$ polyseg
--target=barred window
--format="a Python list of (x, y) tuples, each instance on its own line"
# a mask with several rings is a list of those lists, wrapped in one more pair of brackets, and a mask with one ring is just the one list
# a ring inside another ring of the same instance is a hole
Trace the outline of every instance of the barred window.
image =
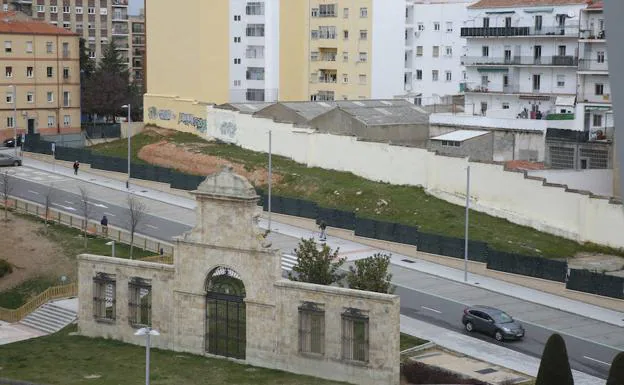
[(319, 304), (308, 302), (304, 302), (299, 308), (299, 348), (300, 352), (305, 353), (324, 354), (325, 322), (325, 313), (321, 304)]
[(151, 282), (152, 281), (136, 277), (132, 277), (129, 282), (129, 299), (128, 303), (129, 307), (129, 321), (132, 326), (151, 326), (152, 319), (151, 314), (152, 292)]
[(368, 362), (369, 358), (369, 319), (361, 310), (349, 308), (342, 314), (342, 357), (344, 360)]
[(103, 273), (97, 273), (93, 279), (94, 285), (94, 295), (93, 299), (94, 303), (94, 318), (101, 320), (115, 320), (116, 316), (115, 306), (116, 308), (116, 281), (114, 275)]

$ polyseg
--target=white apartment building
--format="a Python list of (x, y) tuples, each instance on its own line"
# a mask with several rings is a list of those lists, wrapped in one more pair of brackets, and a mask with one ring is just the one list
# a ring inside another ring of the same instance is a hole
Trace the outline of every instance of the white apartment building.
[(406, 9), (406, 22), (405, 43), (406, 47), (404, 85), (406, 96), (416, 104), (427, 105), (442, 103), (449, 103), (448, 97), (462, 93), (466, 75), (465, 69), (461, 61), (466, 49), (466, 39), (460, 35), (460, 29), (468, 18), (468, 6), (476, 0), (407, 0)]
[(461, 29), (461, 36), (467, 39), (467, 49), (463, 61), (467, 73), (465, 106), (466, 112), (496, 118), (544, 119), (550, 114), (574, 114), (575, 104), (579, 50), (578, 43), (581, 12), (586, 6), (586, 0), (481, 0), (468, 7), (468, 16)]
[(590, 138), (598, 140), (612, 137), (614, 125), (609, 77), (605, 24), (605, 17), (603, 13), (603, 3), (601, 1), (587, 6), (581, 13), (579, 43), (578, 87), (576, 112), (577, 120), (577, 129), (590, 132)]

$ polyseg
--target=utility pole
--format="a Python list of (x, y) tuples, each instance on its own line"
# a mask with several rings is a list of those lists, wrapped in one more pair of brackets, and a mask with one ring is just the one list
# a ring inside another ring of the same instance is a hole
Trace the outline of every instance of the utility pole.
[(271, 231), (271, 215), (272, 209), (271, 205), (272, 189), (272, 132), (273, 131), (269, 130), (269, 146), (268, 169), (268, 224), (268, 230)]
[(467, 282), (468, 272), (468, 258), (469, 236), (469, 220), (470, 198), (470, 165), (468, 165), (467, 168), (466, 194), (465, 217), (465, 239), (464, 262), (464, 282)]

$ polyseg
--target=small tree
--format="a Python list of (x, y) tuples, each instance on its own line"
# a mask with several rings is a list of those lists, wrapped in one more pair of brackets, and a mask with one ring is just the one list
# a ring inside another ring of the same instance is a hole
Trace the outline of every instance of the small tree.
[(619, 352), (615, 357), (612, 363), (606, 385), (619, 385), (624, 384), (624, 352)]
[(88, 240), (87, 234), (88, 228), (88, 221), (92, 208), (90, 202), (90, 197), (89, 193), (87, 189), (83, 187), (79, 187), (81, 203), (80, 201), (80, 211), (82, 215), (83, 219), (84, 248), (86, 249)]
[(8, 172), (6, 170), (2, 175), (1, 183), (2, 182), (1, 190), (4, 206), (4, 220), (8, 222), (8, 203), (10, 195), (13, 189), (13, 182)]
[(147, 208), (145, 204), (136, 197), (132, 195), (128, 195), (127, 202), (129, 220), (130, 236), (130, 260), (133, 256), (134, 236), (136, 231), (138, 227), (143, 221), (147, 213)]
[(347, 259), (338, 257), (339, 247), (334, 251), (324, 243), (321, 245), (320, 250), (314, 239), (309, 239), (301, 239), (298, 246), (294, 251), (297, 257), (297, 263), (293, 268), (293, 272), (298, 273), (295, 275), (289, 272), (289, 277), (291, 280), (311, 283), (325, 285), (330, 285), (338, 282), (342, 280), (345, 275), (338, 271)]
[(543, 353), (535, 385), (573, 385), (574, 383), (570, 366), (565, 342), (561, 336), (555, 333), (551, 335), (546, 344)]
[(388, 273), (388, 269), (390, 262), (390, 255), (381, 253), (377, 253), (372, 256), (367, 258), (355, 261), (355, 267), (350, 265), (347, 277), (347, 282), (350, 288), (355, 289), (383, 293), (393, 293), (395, 288), (391, 283), (392, 274)]
[(52, 183), (46, 187), (43, 197), (44, 199), (44, 215), (45, 231), (46, 235), (48, 231), (48, 224), (49, 212), (51, 204), (55, 194), (55, 191)]

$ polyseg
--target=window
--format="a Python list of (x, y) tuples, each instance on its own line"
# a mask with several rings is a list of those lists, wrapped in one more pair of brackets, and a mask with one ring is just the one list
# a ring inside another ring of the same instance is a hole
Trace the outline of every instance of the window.
[(319, 52), (317, 51), (312, 51), (310, 54), (310, 60), (313, 61), (318, 61), (319, 59)]
[(368, 35), (367, 30), (360, 30), (360, 40), (367, 40)]
[(343, 55), (343, 62), (345, 62), (345, 63), (349, 61), (349, 56), (348, 52), (343, 52), (342, 57)]
[(343, 11), (343, 18), (349, 18), (349, 8), (344, 8)]
[(561, 56), (566, 56), (566, 46), (564, 45), (559, 45), (558, 48), (558, 55)]
[(343, 74), (342, 76), (343, 84), (348, 84), (349, 81), (348, 74)]
[(507, 102), (503, 102), (502, 105), (502, 109), (506, 110), (510, 109), (510, 104)]
[(248, 24), (246, 28), (246, 36), (249, 37), (264, 37), (265, 35), (265, 25), (263, 24)]
[(241, 80), (234, 80), (233, 84), (234, 84), (235, 87), (240, 87), (241, 85)]
[(450, 46), (446, 46), (445, 49), (445, 56), (450, 57), (452, 57), (452, 47)]
[(70, 97), (70, 92), (68, 91), (64, 91), (63, 94), (63, 106), (66, 107), (70, 107), (71, 98)]
[(325, 313), (322, 307), (322, 305), (313, 303), (303, 303), (299, 308), (299, 350), (301, 353), (324, 354), (325, 324)]
[(322, 39), (335, 39), (336, 37), (336, 27), (334, 26), (320, 26), (319, 29), (319, 38)]
[[(97, 273), (93, 279), (94, 285), (94, 291), (93, 295), (94, 305), (94, 318), (97, 320), (115, 320), (116, 314), (116, 281), (114, 275), (103, 273)], [(48, 116), (48, 125), (50, 125), (50, 118), (54, 121), (54, 116)]]
[(595, 86), (595, 95), (599, 96), (604, 94), (604, 84), (598, 83), (596, 83)]
[(416, 56), (423, 56), (423, 46), (417, 46), (416, 49)]
[(29, 65), (26, 69), (26, 77), (28, 78), (32, 78), (33, 76), (34, 71), (34, 67), (30, 66)]
[(535, 30), (539, 31), (542, 29), (543, 21), (542, 15), (536, 15), (534, 21), (534, 26)]
[(134, 277), (129, 280), (129, 299), (128, 297), (129, 314), (128, 321), (133, 326), (151, 326), (151, 313), (152, 291), (151, 280), (141, 279), (143, 278)]
[(311, 39), (313, 40), (317, 40), (319, 36), (318, 31), (319, 30), (311, 30)]
[(367, 76), (364, 74), (360, 74), (359, 77), (359, 84), (363, 85), (367, 84)]
[(360, 7), (360, 17), (363, 18), (367, 18), (368, 16), (368, 9), (366, 7), (362, 7), (361, 9)]
[(452, 81), (452, 72), (450, 71), (445, 71), (445, 77), (446, 81)]
[(418, 106), (422, 106), (422, 97), (420, 96), (418, 96), (414, 98), (414, 104)]
[(34, 94), (31, 92), (27, 92), (26, 99), (27, 103), (33, 103), (34, 101)]
[(486, 115), (488, 106), (487, 102), (481, 102), (481, 106), (480, 104), (481, 109), (481, 113), (484, 117)]
[(265, 101), (265, 90), (263, 89), (247, 89), (246, 92), (246, 97), (247, 101), (256, 101), (261, 102)]
[(8, 92), (6, 93), (6, 97), (5, 99), (7, 104), (13, 104), (13, 94), (12, 92)]
[(53, 92), (49, 91), (47, 93), (47, 101), (50, 103), (54, 102), (54, 96)]
[(12, 51), (12, 41), (5, 41), (4, 44), (5, 53), (11, 53)]
[(349, 308), (342, 315), (342, 357), (344, 360), (355, 361), (368, 362), (369, 356), (369, 320), (367, 316), (363, 314), (360, 310)]
[(13, 128), (15, 123), (13, 118), (14, 117), (11, 116), (7, 117), (6, 124), (7, 128)]
[(45, 5), (37, 5), (36, 7), (36, 11), (41, 13), (45, 12)]
[(421, 69), (417, 69), (419, 70), (416, 70), (416, 80), (422, 80), (423, 71)]
[(53, 67), (47, 67), (46, 72), (48, 78), (52, 78), (53, 76)]
[(557, 75), (556, 80), (557, 78), (557, 87), (564, 87), (565, 85), (565, 75)]
[(592, 122), (594, 127), (598, 126), (602, 126), (602, 115), (598, 114), (593, 114), (593, 122)]
[(432, 80), (434, 81), (438, 81), (439, 77), (439, 71), (437, 70), (432, 70)]
[(11, 78), (13, 75), (13, 70), (12, 66), (6, 66), (5, 69), (5, 75), (7, 78)]
[(319, 6), (319, 17), (336, 17), (337, 15), (336, 8), (336, 4), (322, 4), (320, 5)]
[(249, 80), (264, 80), (265, 78), (265, 71), (264, 67), (248, 67), (246, 73), (246, 79)]
[(234, 58), (234, 62), (235, 66), (237, 64), (241, 64), (241, 59), (239, 58)]
[(46, 52), (49, 53), (53, 53), (53, 43), (51, 42), (46, 42)]
[(69, 115), (64, 115), (63, 118), (63, 124), (65, 127), (69, 127), (71, 124), (71, 116)]
[(319, 8), (312, 8), (311, 11), (311, 17), (318, 17), (319, 13)]
[(234, 21), (241, 21), (241, 16), (239, 15), (235, 15), (234, 17)]
[(451, 22), (446, 22), (446, 32), (449, 33), (453, 32), (453, 23)]
[(511, 28), (512, 24), (512, 18), (510, 17), (506, 17), (505, 20), (505, 28)]
[(424, 29), (424, 24), (421, 22), (420, 21), (417, 25), (417, 30), (420, 31), (424, 31), (425, 27)]
[(48, 120), (47, 118), (48, 123), (48, 127), (54, 127), (56, 124), (56, 120), (55, 116), (48, 116)]
[(435, 22), (433, 23), (434, 31), (440, 31), (440, 24), (439, 22)]
[(241, 41), (241, 37), (234, 37), (234, 43), (240, 43)]
[(604, 63), (605, 61), (605, 52), (603, 51), (597, 51), (597, 63)]
[(481, 86), (484, 87), (488, 87), (489, 83), (489, 79), (487, 75), (482, 75), (481, 78)]
[(367, 53), (365, 52), (360, 52), (359, 55), (359, 62), (367, 62)]
[(265, 13), (265, 7), (263, 2), (248, 2), (246, 6), (246, 15), (264, 15)]
[(432, 53), (433, 57), (439, 57), (439, 46), (434, 46), (432, 47), (433, 51)]
[(64, 5), (62, 8), (63, 9), (63, 13), (65, 14), (69, 14), (71, 11), (71, 7), (69, 6)]
[(57, 6), (50, 6), (50, 13), (57, 14), (55, 13), (59, 13), (58, 12)]
[(457, 147), (461, 146), (460, 145), (460, 142), (456, 141), (449, 141), (443, 140), (442, 142), (442, 146)]
[(67, 42), (63, 42), (62, 45), (62, 54), (64, 58), (70, 57), (68, 56), (70, 55), (69, 48), (69, 43)]
[(538, 74), (534, 74), (533, 77), (533, 91), (539, 91), (541, 87), (541, 75)]
[(482, 46), (482, 57), (488, 57), (489, 55), (489, 47), (487, 46)]
[(490, 20), (489, 17), (484, 17), (483, 19), (483, 23), (482, 27), (485, 28), (489, 28), (490, 24)]
[(81, 6), (76, 6), (75, 9), (75, 13), (78, 14), (83, 14), (83, 7)]
[(63, 28), (67, 29), (71, 29), (71, 23), (69, 22), (63, 22)]
[(462, 79), (465, 80), (467, 79), (467, 73), (464, 69), (464, 71), (462, 71)]
[(94, 14), (96, 13), (95, 8), (96, 7), (88, 7), (88, 14)]

